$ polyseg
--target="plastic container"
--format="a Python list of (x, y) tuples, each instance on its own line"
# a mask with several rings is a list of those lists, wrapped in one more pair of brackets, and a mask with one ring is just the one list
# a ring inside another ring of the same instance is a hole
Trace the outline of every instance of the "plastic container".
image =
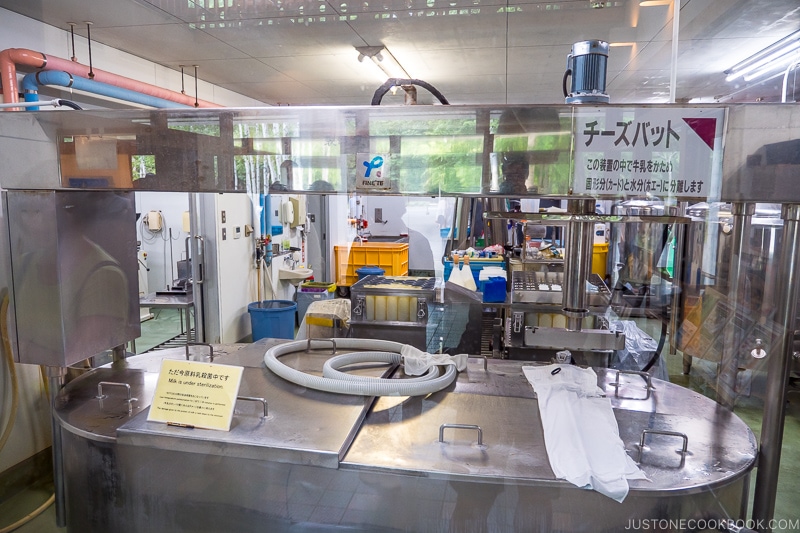
[(592, 263), (591, 272), (598, 275), (602, 278), (605, 278), (607, 271), (607, 257), (609, 246), (606, 242), (605, 244), (594, 244), (593, 247)]
[(299, 323), (303, 320), (310, 305), (315, 302), (331, 299), (335, 296), (336, 285), (320, 282), (308, 282), (300, 285), (295, 297), (297, 304), (297, 319)]
[(408, 243), (376, 242), (366, 242), (360, 243), (356, 242), (345, 245), (334, 245), (335, 280), (337, 285), (350, 287), (359, 280), (355, 270), (365, 266), (374, 266), (384, 269), (386, 276), (408, 276), (409, 248)]
[(253, 302), (247, 306), (251, 321), (253, 342), (263, 338), (275, 338), (294, 339), (295, 325), (295, 315), (297, 308), (297, 303), (286, 300), (267, 300), (259, 302)]
[(385, 274), (385, 270), (381, 268), (374, 266), (365, 266), (360, 268), (355, 271), (359, 281), (369, 275), (376, 275), (381, 276)]
[(483, 295), (483, 302), (490, 303), (496, 303), (505, 302), (507, 293), (506, 292), (506, 279), (502, 277), (492, 277), (484, 282)]

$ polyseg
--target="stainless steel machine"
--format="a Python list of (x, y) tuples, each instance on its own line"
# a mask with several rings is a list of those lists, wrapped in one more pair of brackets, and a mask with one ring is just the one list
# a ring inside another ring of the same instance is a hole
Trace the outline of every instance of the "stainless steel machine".
[[(548, 462), (535, 396), (522, 373), (520, 361), (471, 359), (457, 381), (447, 389), (427, 396), (370, 398), (321, 392), (290, 384), (263, 368), (264, 351), (278, 341), (263, 340), (248, 346), (214, 346), (214, 362), (245, 367), (240, 395), (265, 399), (269, 408), (253, 402), (238, 401), (231, 432), (181, 428), (147, 421), (147, 414), (162, 359), (185, 358), (182, 348), (141, 355), (98, 369), (68, 384), (56, 401), (56, 414), (64, 440), (67, 487), (67, 531), (359, 531), (556, 531), (619, 532), (642, 520), (734, 520), (746, 515), (748, 480), (757, 452), (755, 436), (742, 421), (707, 399), (671, 383), (600, 369), (598, 382), (611, 400), (626, 450), (637, 459), (650, 480), (630, 482), (630, 491), (623, 504), (555, 478)], [(315, 374), (332, 354), (330, 342), (318, 343), (309, 350), (284, 356), (288, 365)], [(361, 369), (362, 376), (395, 375), (389, 367)], [(207, 350), (192, 347), (190, 358), (207, 362)]]
[(366, 275), (350, 287), (351, 310), (351, 335), (360, 338), (393, 340), (411, 345), (425, 351), (428, 346), (427, 327), (433, 308), (435, 293), (435, 278), (398, 276)]
[[(684, 224), (688, 202), (731, 202), (732, 209), (729, 289), (720, 296), (731, 310), (739, 310), (749, 283), (743, 259), (754, 202), (780, 203), (783, 228), (777, 260), (775, 302), (764, 324), (765, 397), (761, 443), (731, 409), (735, 407), (738, 345), (752, 341), (729, 315), (721, 321), (720, 368), (716, 390), (719, 403), (645, 373), (623, 372), (597, 365), (597, 385), (610, 401), (625, 450), (651, 480), (632, 482), (623, 504), (558, 479), (549, 465), (537, 400), (522, 368), (534, 361), (470, 357), (465, 370), (446, 388), (420, 397), (335, 395), (288, 383), (264, 366), (264, 352), (277, 342), (214, 346), (214, 363), (241, 366), (243, 378), (238, 401), (230, 431), (213, 431), (148, 422), (147, 415), (163, 358), (206, 360), (207, 346), (126, 358), (90, 371), (61, 388), (65, 367), (77, 358), (125, 341), (129, 332), (96, 330), (103, 342), (76, 347), (65, 360), (32, 357), (25, 362), (49, 366), (53, 377), (57, 510), (68, 531), (341, 531), (621, 531), (634, 520), (710, 518), (721, 520), (748, 518), (750, 472), (759, 458), (752, 518), (763, 519), (774, 515), (786, 393), (796, 318), (798, 251), (800, 247), (800, 194), (790, 142), (800, 138), (800, 120), (782, 106), (562, 106), (527, 113), (510, 106), (410, 106), (406, 108), (293, 108), (0, 114), (0, 185), (7, 190), (56, 191), (56, 196), (87, 190), (109, 198), (136, 189), (251, 194), (238, 172), (247, 164), (259, 163), (244, 140), (255, 123), (262, 132), (281, 131), (280, 149), (295, 155), (312, 153), (300, 148), (324, 139), (327, 155), (297, 157), (330, 185), (323, 194), (375, 193), (354, 180), (357, 163), (378, 157), (391, 162), (382, 178), (392, 184), (385, 194), (448, 195), (482, 200), (487, 244), (499, 244), (517, 215), (505, 209), (512, 198), (501, 192), (498, 165), (505, 150), (524, 154), (529, 170), (513, 197), (565, 198), (569, 207), (564, 214), (518, 213), (519, 218), (556, 222), (565, 227), (563, 272), (557, 280), (525, 271), (510, 278), (509, 303), (493, 303), (510, 325), (509, 342), (523, 348), (606, 353), (622, 349), (626, 338), (590, 318), (607, 301), (601, 284), (587, 292), (595, 224)], [(649, 194), (676, 208), (673, 213), (596, 213), (597, 200), (618, 201)], [(322, 371), (335, 343), (309, 343), (306, 350), (283, 356), (286, 363), (314, 375)], [(510, 114), (547, 118), (539, 127), (499, 133), (497, 124)], [(369, 329), (367, 297), (428, 295), (429, 286), (401, 292), (366, 292), (356, 328)], [(130, 162), (134, 156), (154, 158), (157, 184), (133, 179)], [(558, 309), (559, 325), (526, 324), (525, 314), (538, 304)], [(393, 365), (362, 365), (352, 371), (370, 379), (406, 379)], [(2, 244), (11, 256), (3, 263), (16, 299), (20, 243)], [(13, 301), (10, 316), (20, 324), (28, 300)], [(8, 234), (24, 239), (16, 217), (7, 217)], [(557, 284), (562, 288), (560, 300), (539, 297)], [(38, 325), (39, 330), (62, 327), (66, 316)], [(672, 331), (690, 326), (674, 314), (670, 318)], [(382, 337), (397, 324), (386, 315)], [(136, 268), (135, 240), (131, 242), (131, 268)], [(291, 194), (316, 194), (315, 190), (292, 190)]]

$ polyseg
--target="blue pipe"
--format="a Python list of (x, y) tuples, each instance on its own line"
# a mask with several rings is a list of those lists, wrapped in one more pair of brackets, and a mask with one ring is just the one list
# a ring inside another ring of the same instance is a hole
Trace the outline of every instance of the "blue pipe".
[[(40, 71), (24, 76), (21, 85), (26, 102), (39, 102), (38, 89), (40, 85), (51, 85), (72, 88), (91, 93), (158, 108), (187, 108), (188, 106), (171, 101), (130, 90), (72, 75), (62, 71)], [(31, 107), (27, 110), (38, 110), (38, 107)]]

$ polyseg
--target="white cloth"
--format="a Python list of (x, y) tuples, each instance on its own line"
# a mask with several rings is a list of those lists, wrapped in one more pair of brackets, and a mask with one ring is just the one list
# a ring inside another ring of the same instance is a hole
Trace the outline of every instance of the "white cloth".
[(619, 502), (624, 500), (629, 490), (628, 479), (648, 479), (627, 453), (619, 436), (618, 426), (609, 400), (597, 385), (597, 376), (593, 370), (572, 365), (523, 366), (523, 372), (537, 394), (540, 415), (543, 427), (545, 444), (551, 467), (557, 478), (564, 479), (580, 487), (593, 489)]
[(405, 374), (414, 376), (424, 374), (430, 367), (450, 364), (454, 365), (459, 372), (466, 368), (468, 354), (460, 354), (451, 356), (447, 354), (431, 354), (420, 350), (410, 345), (404, 345), (401, 350)]

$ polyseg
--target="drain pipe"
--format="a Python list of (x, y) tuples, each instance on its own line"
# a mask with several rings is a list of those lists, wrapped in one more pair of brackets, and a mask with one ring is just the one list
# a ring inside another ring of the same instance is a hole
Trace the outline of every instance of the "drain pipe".
[(27, 49), (12, 48), (0, 51), (0, 83), (2, 87), (4, 102), (9, 103), (19, 102), (16, 66), (20, 65), (45, 70), (63, 71), (73, 75), (87, 78), (90, 72), (94, 75), (93, 81), (99, 82), (175, 102), (192, 107), (224, 107), (217, 104), (202, 100), (197, 100), (193, 97), (173, 91), (93, 68), (76, 62)]
[[(188, 106), (164, 99), (151, 96), (130, 90), (76, 76), (62, 71), (48, 70), (50, 71), (40, 71), (26, 75), (21, 82), (21, 87), (26, 102), (39, 102), (38, 90), (40, 85), (49, 85), (70, 88), (126, 101), (145, 105), (156, 108), (171, 108)], [(35, 107), (30, 107), (29, 110), (39, 110)]]

